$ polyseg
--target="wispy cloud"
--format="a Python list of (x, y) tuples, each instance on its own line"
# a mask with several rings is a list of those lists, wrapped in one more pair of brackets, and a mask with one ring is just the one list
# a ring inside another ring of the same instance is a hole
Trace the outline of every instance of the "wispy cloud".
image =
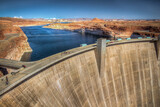
[(14, 16), (14, 18), (24, 18), (21, 16)]

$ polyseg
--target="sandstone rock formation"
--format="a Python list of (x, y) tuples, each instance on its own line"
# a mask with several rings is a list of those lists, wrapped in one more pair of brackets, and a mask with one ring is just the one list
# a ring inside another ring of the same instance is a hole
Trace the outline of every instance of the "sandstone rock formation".
[(16, 60), (21, 60), (22, 55), (26, 52), (30, 52), (33, 50), (30, 47), (28, 42), (27, 41), (27, 37), (23, 32), (19, 26), (37, 25), (47, 24), (48, 22), (35, 21), (22, 19), (12, 18), (0, 18), (0, 58)]
[[(156, 33), (160, 34), (160, 21), (144, 21), (146, 20), (140, 21), (110, 21), (106, 21), (99, 19), (95, 18), (91, 21), (88, 21), (76, 22), (64, 24), (60, 23), (52, 24), (45, 27), (56, 29), (65, 29), (70, 30), (77, 31), (81, 32), (82, 29), (85, 29), (85, 32), (88, 33), (104, 36), (110, 36), (115, 37), (113, 36), (125, 38), (127, 37), (130, 37), (134, 31), (139, 30), (148, 30), (149, 32)], [(147, 33), (145, 34), (149, 36)]]
[(48, 24), (51, 22), (45, 21), (36, 21), (28, 19), (12, 18), (8, 17), (1, 17), (0, 20), (0, 22), (10, 22), (15, 26), (28, 26), (39, 25), (43, 25)]
[(27, 37), (26, 36), (23, 32), (19, 26), (23, 26), (36, 25), (41, 25), (49, 23), (50, 22), (36, 21), (23, 19), (11, 18), (5, 17), (1, 17), (0, 20), (0, 58), (3, 58), (16, 60), (20, 60), (22, 55), (23, 55), (23, 53), (27, 51), (31, 51), (32, 50), (29, 45), (27, 41)]
[(19, 60), (21, 59), (21, 57), (25, 51), (31, 51), (31, 49), (27, 41), (27, 37), (26, 36), (20, 28), (21, 27), (15, 26), (14, 26), (12, 22), (2, 21), (0, 21), (0, 58), (4, 58), (8, 59)]
[(96, 18), (95, 18), (90, 21), (94, 22), (104, 22), (104, 20)]

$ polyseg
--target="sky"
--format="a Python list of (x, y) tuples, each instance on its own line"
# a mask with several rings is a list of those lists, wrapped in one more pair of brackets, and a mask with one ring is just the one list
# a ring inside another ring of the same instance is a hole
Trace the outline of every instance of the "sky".
[(56, 19), (63, 18), (93, 18), (98, 17), (96, 18), (115, 19), (160, 19), (160, 0), (0, 0), (0, 17), (13, 17), (34, 18), (58, 18)]

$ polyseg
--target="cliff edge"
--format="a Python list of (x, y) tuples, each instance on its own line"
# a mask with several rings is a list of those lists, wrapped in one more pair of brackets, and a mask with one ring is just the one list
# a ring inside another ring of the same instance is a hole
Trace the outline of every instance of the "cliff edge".
[[(48, 22), (35, 21), (22, 19), (12, 18), (0, 18), (0, 58), (15, 60), (21, 60), (22, 56), (25, 52), (31, 52), (32, 50), (28, 42), (27, 43), (28, 38), (27, 37), (19, 26), (37, 25), (49, 24), (48, 23)], [(1, 78), (1, 74), (0, 76)]]
[[(117, 37), (126, 38), (131, 36), (136, 31), (148, 31), (142, 34), (144, 35), (145, 36), (156, 36), (160, 34), (160, 21), (149, 20), (104, 20), (96, 18), (92, 19), (94, 20), (89, 21), (85, 21), (69, 23), (57, 23), (51, 24), (45, 27), (47, 28), (60, 29), (64, 29), (76, 31), (80, 32), (84, 31), (83, 32), (97, 35), (104, 36)], [(141, 34), (143, 33), (139, 33)]]

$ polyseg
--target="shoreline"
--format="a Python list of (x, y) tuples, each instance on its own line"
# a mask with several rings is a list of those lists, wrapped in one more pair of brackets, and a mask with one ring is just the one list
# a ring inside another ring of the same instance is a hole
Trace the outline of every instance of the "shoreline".
[(157, 37), (160, 33), (160, 24), (159, 26), (160, 21), (102, 21), (99, 19), (94, 19), (91, 21), (82, 22), (66, 23), (59, 23), (51, 24), (47, 26), (43, 26), (46, 28), (56, 29), (63, 30), (67, 30), (65, 29), (72, 31), (76, 31), (82, 33), (86, 33), (96, 35), (105, 36), (109, 36), (113, 38), (115, 37), (118, 38), (127, 38), (134, 34), (138, 33), (139, 35), (143, 35), (145, 37), (149, 36), (150, 37)]
[(47, 26), (43, 26), (43, 28), (48, 28), (58, 30), (63, 30), (69, 31), (76, 32), (84, 34), (89, 34), (101, 37), (105, 37), (109, 39), (110, 38), (112, 37), (109, 35), (104, 35), (102, 30), (94, 30), (92, 31), (88, 29), (84, 29), (84, 31), (81, 30), (83, 29), (68, 29), (64, 28), (64, 29), (63, 28), (59, 28), (59, 29), (58, 28), (54, 28)]
[(39, 25), (17, 25), (15, 26), (22, 27), (29, 27), (32, 26), (30, 27), (35, 26), (44, 26), (48, 24), (41, 24)]

